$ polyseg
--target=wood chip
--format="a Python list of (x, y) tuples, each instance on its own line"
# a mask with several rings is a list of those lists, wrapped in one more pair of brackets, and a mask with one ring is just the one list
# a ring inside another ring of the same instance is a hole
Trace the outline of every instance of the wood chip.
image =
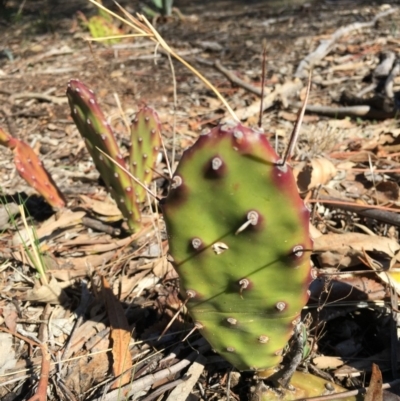
[(167, 400), (168, 401), (186, 401), (188, 397), (194, 386), (198, 380), (204, 369), (205, 364), (207, 359), (203, 355), (199, 355), (189, 369), (187, 373), (188, 379), (180, 384), (172, 391)]

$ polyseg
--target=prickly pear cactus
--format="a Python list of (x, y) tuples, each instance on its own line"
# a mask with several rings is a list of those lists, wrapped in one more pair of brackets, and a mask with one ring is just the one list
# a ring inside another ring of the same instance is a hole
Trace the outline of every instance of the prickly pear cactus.
[(132, 231), (138, 230), (141, 222), (140, 203), (144, 200), (145, 190), (131, 177), (130, 173), (138, 180), (143, 183), (150, 183), (153, 170), (160, 144), (160, 124), (156, 113), (151, 109), (147, 107), (139, 111), (132, 125), (131, 135), (132, 145), (130, 163), (126, 164), (115, 138), (111, 128), (98, 104), (94, 93), (84, 84), (77, 80), (71, 80), (68, 85), (67, 92), (72, 117), (81, 135), (85, 138), (85, 142), (99, 172), (109, 191), (116, 201), (119, 208)]
[[(156, 163), (157, 158), (161, 145), (160, 124), (157, 113), (149, 107), (145, 107), (139, 110), (131, 124), (131, 145), (129, 161), (130, 172), (143, 183), (147, 186), (150, 184), (153, 174), (153, 168)], [(139, 202), (144, 202), (146, 195), (144, 187), (136, 186), (136, 192)]]
[(295, 371), (293, 377), (292, 376), (290, 389), (278, 389), (267, 388), (251, 397), (251, 401), (293, 401), (303, 399), (307, 399), (311, 397), (324, 396), (332, 396), (332, 394), (337, 394), (338, 398), (328, 398), (332, 401), (361, 401), (364, 399), (363, 395), (342, 397), (344, 396), (339, 395), (347, 390), (332, 382), (326, 380), (306, 372)]
[(6, 146), (14, 152), (14, 163), (19, 174), (27, 183), (38, 191), (46, 200), (53, 207), (61, 208), (65, 206), (65, 198), (48, 172), (43, 165), (39, 158), (31, 147), (23, 141), (13, 137), (0, 128), (0, 145)]
[(283, 349), (291, 335), (300, 313), (308, 298), (307, 291), (310, 278), (310, 266), (308, 252), (312, 246), (308, 231), (309, 213), (298, 194), (290, 166), (280, 164), (278, 157), (263, 134), (237, 124), (228, 124), (213, 129), (200, 137), (192, 147), (184, 152), (173, 179), (172, 189), (162, 205), (168, 236), (171, 255), (180, 278), (182, 295), (188, 300), (187, 306), (196, 326), (216, 351), (240, 370), (265, 370), (280, 363)]

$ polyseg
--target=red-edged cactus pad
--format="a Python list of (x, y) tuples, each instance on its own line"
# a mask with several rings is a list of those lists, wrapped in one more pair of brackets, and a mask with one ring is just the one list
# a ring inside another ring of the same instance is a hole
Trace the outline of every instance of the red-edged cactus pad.
[[(143, 107), (136, 115), (131, 125), (131, 146), (129, 162), (129, 168), (134, 177), (138, 179), (143, 184), (148, 186), (152, 180), (153, 170), (161, 144), (160, 125), (159, 119), (157, 113), (149, 107)], [(139, 202), (144, 202), (146, 194), (145, 189), (137, 184), (135, 191)]]
[(0, 128), (0, 144), (13, 150), (14, 154), (14, 162), (18, 172), (23, 179), (40, 193), (52, 207), (56, 207), (61, 208), (65, 206), (65, 198), (53, 180), (32, 148), (25, 142), (13, 137)]
[(170, 251), (181, 282), (182, 295), (191, 298), (186, 305), (197, 326), (215, 350), (240, 370), (262, 370), (277, 365), (281, 360), (281, 353), (291, 335), (293, 326), (308, 298), (307, 291), (310, 278), (310, 266), (308, 252), (311, 248), (308, 227), (309, 214), (298, 194), (296, 184), (289, 166), (279, 164), (278, 157), (263, 134), (238, 124), (217, 127), (201, 137), (191, 148), (185, 151), (175, 174), (171, 192), (163, 203), (163, 211), (168, 233)]
[(9, 149), (13, 149), (17, 146), (18, 140), (14, 138), (10, 135), (7, 133), (0, 127), (0, 145), (2, 145), (9, 148)]
[[(80, 133), (84, 138), (88, 150), (91, 155), (100, 174), (106, 184), (108, 189), (116, 201), (118, 206), (132, 231), (137, 230), (140, 226), (140, 211), (137, 199), (135, 193), (135, 186), (137, 185), (127, 172), (128, 169), (126, 165), (110, 126), (98, 104), (94, 93), (84, 84), (77, 80), (71, 80), (68, 85), (67, 91), (67, 95), (71, 111), (71, 115)], [(99, 151), (101, 150), (113, 160), (111, 160)]]
[(61, 208), (65, 206), (65, 201), (64, 197), (36, 154), (32, 148), (26, 143), (18, 139), (12, 138), (12, 142), (14, 154), (14, 160), (17, 170), (21, 177), (27, 181), (27, 183), (37, 190), (46, 200), (51, 206)]

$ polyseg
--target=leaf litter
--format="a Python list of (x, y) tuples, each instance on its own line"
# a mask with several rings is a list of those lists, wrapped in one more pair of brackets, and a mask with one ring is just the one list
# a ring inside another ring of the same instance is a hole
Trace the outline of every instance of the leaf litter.
[[(50, 379), (46, 386), (51, 399), (106, 399), (170, 397), (201, 399), (244, 399), (247, 388), (246, 375), (228, 391), (225, 377), (230, 368), (195, 332), (185, 341), (180, 341), (193, 329), (178, 294), (179, 283), (167, 256), (167, 245), (163, 223), (153, 206), (145, 208), (143, 230), (129, 237), (118, 219), (119, 212), (98, 181), (98, 175), (69, 117), (64, 93), (67, 81), (74, 75), (90, 82), (106, 105), (120, 143), (126, 143), (127, 135), (112, 93), (118, 92), (127, 116), (136, 111), (138, 102), (147, 103), (159, 110), (167, 153), (171, 157), (175, 125), (177, 157), (204, 129), (227, 117), (221, 105), (210, 92), (177, 63), (178, 104), (174, 114), (171, 106), (173, 90), (167, 61), (162, 52), (154, 56), (153, 47), (140, 40), (124, 40), (110, 47), (92, 42), (90, 50), (80, 38), (86, 35), (72, 14), (60, 21), (61, 44), (49, 34), (34, 34), (32, 44), (23, 43), (23, 37), (33, 25), (30, 16), (38, 12), (34, 5), (26, 5), (26, 24), (13, 36), (7, 31), (3, 42), (15, 56), (13, 62), (0, 58), (0, 94), (3, 103), (0, 123), (12, 134), (32, 145), (68, 200), (68, 207), (54, 214), (17, 175), (10, 155), (1, 148), (1, 185), (8, 218), (1, 216), (1, 277), (0, 324), (10, 331), (0, 333), (1, 348), (7, 363), (0, 366), (0, 395), (10, 400), (44, 393), (28, 383), (27, 377), (40, 377), (40, 365), (46, 367), (46, 352), (33, 354), (28, 344), (33, 341), (48, 344)], [(396, 119), (384, 109), (370, 120), (364, 118), (371, 110), (371, 97), (359, 95), (378, 66), (381, 53), (388, 50), (398, 53), (400, 44), (393, 30), (398, 20), (398, 10), (386, 14), (376, 25), (334, 36), (338, 27), (348, 27), (358, 19), (368, 21), (391, 8), (353, 4), (339, 10), (330, 5), (295, 5), (275, 9), (260, 3), (253, 6), (217, 6), (211, 11), (200, 5), (178, 5), (188, 14), (196, 14), (203, 25), (174, 21), (158, 26), (164, 38), (202, 72), (229, 101), (237, 116), (249, 124), (255, 123), (260, 104), (255, 91), (248, 91), (232, 76), (238, 76), (259, 90), (261, 69), (261, 45), (256, 38), (267, 35), (267, 86), (263, 127), (282, 155), (302, 96), (303, 83), (297, 79), (302, 61), (316, 56), (319, 43), (330, 39), (330, 52), (314, 60), (312, 87), (306, 116), (292, 163), (302, 179), (298, 188), (311, 209), (314, 238), (313, 260), (316, 276), (304, 317), (311, 316), (309, 338), (314, 344), (311, 358), (303, 362), (308, 369), (319, 369), (346, 388), (359, 388), (377, 375), (371, 368), (373, 361), (388, 379), (394, 369), (393, 354), (397, 354), (397, 303), (393, 305), (394, 292), (399, 293), (399, 190), (399, 132)], [(46, 270), (47, 284), (40, 279), (24, 248), (27, 232), (13, 204), (26, 203), (29, 223), (34, 227)], [(164, 158), (158, 166), (155, 181), (158, 196), (165, 195), (167, 168)], [(353, 115), (361, 109), (340, 103), (343, 90), (351, 94), (346, 101), (366, 100), (367, 114)], [(158, 337), (178, 310), (183, 310), (159, 342)], [(105, 298), (101, 278), (109, 283)], [(400, 83), (395, 75), (392, 82), (396, 91)], [(76, 4), (94, 13), (84, 1)], [(215, 43), (212, 47), (200, 44), (205, 40)], [(94, 229), (86, 218), (99, 222)], [(184, 378), (192, 372), (191, 382)]]

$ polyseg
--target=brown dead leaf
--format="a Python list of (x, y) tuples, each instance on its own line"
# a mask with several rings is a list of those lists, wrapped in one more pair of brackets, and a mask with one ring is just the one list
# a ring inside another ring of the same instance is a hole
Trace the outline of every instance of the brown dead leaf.
[[(279, 118), (292, 122), (296, 122), (298, 118), (298, 114), (289, 112), (283, 110), (279, 112)], [(319, 116), (317, 115), (305, 115), (303, 118), (303, 123), (310, 123), (319, 121)]]
[(35, 231), (39, 239), (52, 234), (56, 230), (62, 228), (73, 226), (80, 223), (82, 219), (87, 213), (81, 211), (77, 212), (73, 212), (67, 209), (63, 209), (61, 212), (53, 216), (43, 223), (41, 227)]
[[(109, 362), (107, 352), (99, 352), (86, 357), (84, 356), (72, 362), (67, 371), (68, 372), (65, 376), (65, 384), (69, 390), (74, 392), (77, 394), (82, 394), (88, 391), (103, 380), (107, 374)], [(101, 339), (99, 342), (103, 342)]]
[(398, 201), (399, 197), (399, 187), (397, 183), (392, 181), (382, 181), (378, 183), (377, 183), (375, 187), (377, 194), (378, 200), (381, 202), (385, 202)]
[(169, 263), (165, 257), (163, 257), (158, 259), (152, 263), (153, 274), (157, 277), (162, 278), (164, 277), (169, 273), (174, 270), (171, 263)]
[(80, 195), (80, 197), (84, 203), (84, 207), (86, 207), (90, 209), (94, 212), (98, 214), (103, 216), (112, 217), (116, 216), (120, 218), (121, 217), (121, 213), (114, 201), (108, 197), (100, 201), (89, 197), (84, 195)]
[(374, 236), (358, 233), (351, 233), (337, 234), (331, 233), (314, 239), (314, 250), (320, 263), (321, 267), (349, 267), (354, 266), (360, 263), (360, 258), (364, 258), (364, 252), (368, 252), (369, 256), (386, 268), (390, 266), (400, 258), (400, 247), (396, 240), (385, 237)]
[(382, 382), (382, 375), (380, 370), (378, 366), (374, 362), (372, 365), (372, 373), (371, 377), (370, 384), (365, 395), (364, 401), (383, 401)]
[(293, 173), (297, 181), (297, 184), (300, 191), (303, 192), (307, 191), (320, 185), (323, 185), (329, 182), (336, 174), (336, 169), (332, 162), (325, 158), (316, 158), (306, 162), (300, 163), (293, 168)]
[(112, 349), (113, 361), (113, 372), (115, 377), (121, 376), (115, 381), (111, 387), (114, 389), (122, 387), (130, 382), (132, 362), (129, 350), (129, 345), (131, 337), (131, 331), (123, 309), (118, 299), (114, 295), (107, 280), (102, 276), (102, 292), (104, 297), (111, 328)]
[(76, 270), (80, 270), (84, 269), (89, 270), (96, 267), (101, 266), (109, 262), (115, 255), (117, 251), (109, 251), (111, 252), (101, 253), (102, 254), (89, 255), (82, 257), (73, 258), (73, 257), (66, 259), (66, 262), (72, 264)]
[(382, 300), (388, 296), (388, 292), (381, 280), (377, 279), (370, 274), (366, 273), (365, 275), (354, 275), (350, 273), (348, 274), (332, 275), (319, 277), (311, 283), (310, 288), (311, 293), (310, 298), (323, 303), (333, 303), (342, 300), (346, 300), (346, 302), (366, 300), (375, 301)]
[(2, 308), (2, 313), (1, 313), (4, 319), (4, 322), (7, 328), (12, 332), (16, 332), (16, 330), (18, 315), (15, 305), (10, 302)]
[(318, 356), (313, 359), (313, 362), (316, 367), (323, 370), (330, 369), (335, 369), (343, 365), (344, 363), (342, 359), (337, 357), (327, 356)]
[[(41, 285), (38, 281), (36, 281), (33, 289), (29, 290), (24, 294), (20, 298), (26, 301), (30, 301), (47, 303), (54, 304), (61, 304), (65, 302), (68, 298), (68, 297), (62, 288), (66, 285), (61, 286), (59, 282), (53, 277), (52, 277), (48, 284)], [(67, 283), (68, 287), (72, 283)]]
[(138, 236), (137, 232), (128, 237), (119, 240), (115, 240), (111, 239), (106, 242), (108, 243), (97, 243), (85, 246), (82, 246), (78, 249), (81, 251), (85, 251), (89, 253), (99, 253), (112, 251), (118, 249), (127, 245), (134, 241)]
[(121, 277), (121, 288), (119, 289), (120, 293), (120, 299), (123, 300), (130, 294), (131, 294), (133, 290), (139, 281), (145, 276), (149, 273), (149, 270), (145, 270), (141, 271), (136, 274), (129, 277), (125, 276)]
[(348, 63), (336, 65), (331, 67), (333, 71), (351, 71), (358, 70), (364, 67), (365, 66), (363, 62), (350, 62)]
[(356, 125), (351, 119), (345, 118), (343, 119), (330, 119), (328, 122), (329, 127), (333, 128), (337, 128), (346, 129), (354, 128)]

